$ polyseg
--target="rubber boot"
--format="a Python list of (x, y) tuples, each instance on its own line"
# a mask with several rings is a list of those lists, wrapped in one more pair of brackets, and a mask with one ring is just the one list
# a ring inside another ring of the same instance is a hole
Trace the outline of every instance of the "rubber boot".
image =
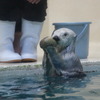
[(17, 53), (14, 52), (13, 43), (14, 39), (15, 27), (16, 22), (4, 21), (0, 21), (0, 63), (8, 63), (12, 62), (10, 63), (15, 62), (20, 62), (21, 60), (21, 56)]
[(27, 21), (29, 20), (22, 19), (22, 36), (20, 41), (21, 49), (21, 53), (22, 61), (25, 62), (36, 62), (37, 60), (37, 45), (40, 37), (41, 29), (42, 31), (43, 22)]

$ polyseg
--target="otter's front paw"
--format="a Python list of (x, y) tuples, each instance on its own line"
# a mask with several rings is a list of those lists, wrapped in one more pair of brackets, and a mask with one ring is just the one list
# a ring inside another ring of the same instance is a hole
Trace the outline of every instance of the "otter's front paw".
[(40, 47), (44, 49), (48, 47), (49, 46), (57, 47), (56, 46), (57, 44), (55, 40), (51, 37), (46, 37), (40, 41)]

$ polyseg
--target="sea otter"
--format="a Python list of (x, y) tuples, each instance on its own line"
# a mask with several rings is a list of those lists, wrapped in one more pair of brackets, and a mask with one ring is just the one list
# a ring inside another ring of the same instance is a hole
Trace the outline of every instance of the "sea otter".
[(85, 76), (84, 71), (83, 73), (83, 68), (81, 64), (80, 60), (76, 54), (75, 53), (75, 41), (77, 36), (75, 32), (74, 33), (71, 29), (65, 28), (61, 28), (55, 31), (54, 32), (51, 37), (46, 37), (40, 41), (40, 46), (44, 51), (43, 63), (42, 64), (44, 68), (45, 72), (46, 75), (49, 76), (56, 76), (60, 75), (58, 76), (69, 77), (81, 77)]

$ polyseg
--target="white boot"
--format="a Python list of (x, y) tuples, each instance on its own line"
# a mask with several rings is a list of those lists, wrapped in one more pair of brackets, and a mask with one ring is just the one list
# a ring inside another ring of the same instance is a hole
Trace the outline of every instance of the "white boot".
[(15, 62), (20, 62), (21, 60), (21, 56), (18, 54), (14, 52), (13, 46), (14, 36), (15, 30), (15, 26), (16, 22), (4, 21), (0, 21), (0, 62), (4, 63)]
[(26, 62), (30, 61), (34, 62), (37, 61), (37, 45), (40, 37), (41, 29), (42, 31), (43, 22), (28, 21), (28, 20), (23, 19), (22, 22), (22, 35), (20, 43), (21, 45), (21, 53), (22, 61), (26, 61)]

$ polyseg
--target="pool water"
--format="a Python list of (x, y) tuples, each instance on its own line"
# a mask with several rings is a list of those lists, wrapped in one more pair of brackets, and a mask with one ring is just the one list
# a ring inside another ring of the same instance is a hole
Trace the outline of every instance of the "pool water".
[(83, 78), (80, 79), (76, 78), (67, 79), (63, 79), (60, 77), (48, 78), (50, 77), (44, 77), (43, 73), (44, 73), (42, 69), (40, 68), (35, 68), (31, 69), (33, 68), (27, 69), (27, 68), (22, 70), (16, 69), (18, 70), (4, 70), (0, 71), (0, 100), (100, 100), (100, 72), (95, 72), (87, 73), (87, 76)]

